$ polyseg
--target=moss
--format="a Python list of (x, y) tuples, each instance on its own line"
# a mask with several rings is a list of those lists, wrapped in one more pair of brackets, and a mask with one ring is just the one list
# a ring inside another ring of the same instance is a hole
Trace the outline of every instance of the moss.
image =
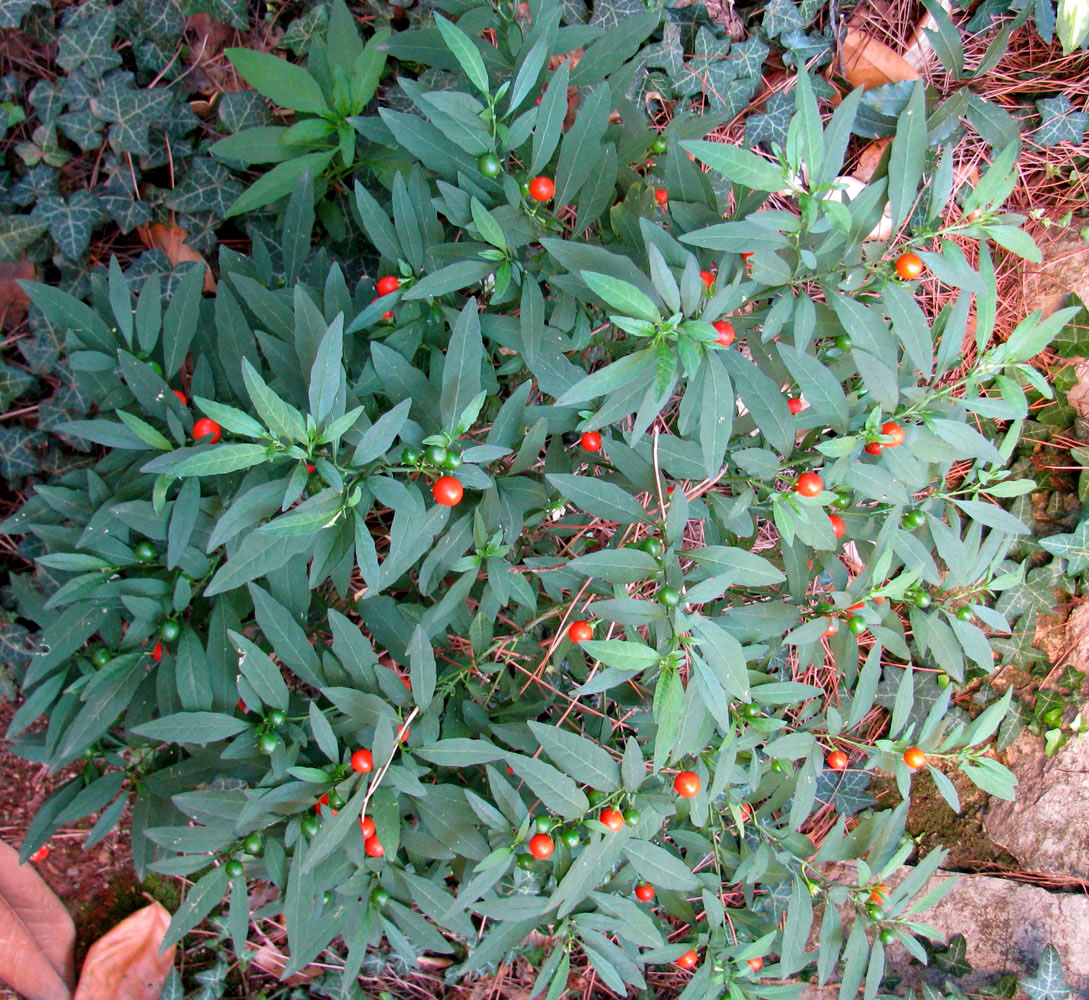
[(133, 872), (124, 872), (116, 876), (94, 892), (93, 896), (70, 903), (77, 934), (77, 959), (81, 962), (90, 946), (122, 920), (148, 904), (148, 897), (157, 900), (172, 914), (181, 903), (181, 894), (177, 881), (151, 872), (143, 881), (138, 881)]

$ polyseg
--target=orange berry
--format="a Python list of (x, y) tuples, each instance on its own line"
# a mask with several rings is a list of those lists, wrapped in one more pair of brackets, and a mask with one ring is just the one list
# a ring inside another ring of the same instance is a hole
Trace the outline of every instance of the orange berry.
[(758, 972), (763, 968), (764, 960), (762, 957), (755, 957), (748, 960), (747, 964), (754, 973)]
[(898, 275), (902, 280), (911, 280), (919, 277), (924, 269), (924, 264), (921, 258), (916, 254), (912, 252), (907, 252), (898, 257), (895, 264), (895, 268)]
[(388, 275), (380, 278), (377, 283), (376, 289), (379, 296), (384, 296), (396, 290), (400, 287), (400, 281), (396, 276)]
[(529, 193), (531, 198), (538, 202), (545, 202), (551, 200), (555, 193), (555, 187), (554, 182), (550, 178), (543, 176), (539, 176), (530, 181), (529, 188)]
[(665, 188), (660, 188), (655, 191), (655, 199), (658, 204), (663, 205), (668, 201), (668, 192)]
[(678, 796), (685, 798), (693, 798), (698, 794), (702, 786), (702, 782), (699, 776), (695, 771), (687, 770), (677, 774), (674, 780), (673, 785), (674, 790)]
[(188, 405), (188, 400), (184, 393), (178, 390), (172, 390), (175, 395), (183, 406)]
[(883, 445), (879, 442), (870, 442), (865, 445), (864, 450), (871, 455), (879, 455), (883, 449)]
[(615, 809), (609, 808), (602, 811), (599, 817), (601, 823), (614, 832), (621, 830), (625, 824), (623, 813)]
[(211, 443), (215, 443), (219, 441), (221, 436), (221, 428), (218, 423), (208, 418), (201, 418), (196, 421), (193, 426), (193, 438), (198, 441), (210, 437)]
[(648, 902), (654, 898), (655, 894), (654, 888), (651, 884), (643, 882), (637, 885), (634, 890), (634, 894), (639, 901)]
[(826, 758), (825, 764), (829, 769), (836, 770), (845, 770), (848, 764), (848, 757), (842, 750), (833, 750)]
[(569, 626), (568, 633), (568, 638), (573, 642), (577, 644), (592, 638), (593, 634), (593, 628), (588, 621), (582, 620), (573, 623)]
[(788, 399), (787, 404), (790, 412), (796, 415), (801, 412), (805, 405), (801, 399), (792, 397)]
[(824, 490), (824, 484), (822, 479), (818, 474), (811, 472), (805, 472), (799, 476), (795, 488), (797, 493), (803, 496), (812, 498), (817, 496)]
[(823, 634), (824, 637), (830, 637), (838, 632), (838, 620), (831, 618), (828, 619), (828, 624)]
[(914, 770), (923, 767), (926, 763), (926, 755), (922, 750), (917, 747), (910, 747), (905, 752), (903, 756), (904, 763), (910, 768)]
[(698, 274), (706, 289), (710, 289), (714, 285), (715, 279), (714, 275), (711, 271), (705, 270), (701, 270)]
[(882, 435), (890, 438), (893, 440), (884, 443), (883, 447), (890, 448), (899, 446), (904, 441), (904, 430), (898, 423), (890, 421), (883, 424), (881, 431)]
[(699, 955), (694, 949), (690, 949), (673, 961), (675, 965), (685, 970), (689, 970), (697, 966)]
[(585, 450), (592, 452), (600, 451), (602, 446), (602, 439), (600, 433), (596, 431), (587, 431), (582, 434), (580, 440), (581, 447)]

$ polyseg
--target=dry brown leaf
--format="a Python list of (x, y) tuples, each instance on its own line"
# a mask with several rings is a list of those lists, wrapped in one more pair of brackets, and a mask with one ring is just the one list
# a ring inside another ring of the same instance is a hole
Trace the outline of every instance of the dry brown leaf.
[(861, 86), (870, 89), (890, 83), (919, 78), (919, 72), (888, 46), (861, 30), (849, 28), (841, 48), (841, 65), (843, 74), (852, 86)]
[(0, 980), (30, 1000), (70, 1000), (72, 984), (75, 978), (74, 955), (75, 929), (70, 914), (30, 864), (19, 865), (18, 852), (0, 840)]
[(857, 166), (852, 173), (853, 177), (860, 181), (867, 183), (871, 180), (875, 171), (878, 166), (886, 148), (891, 142), (890, 138), (876, 139), (867, 145), (859, 155)]
[(11, 329), (21, 321), (29, 304), (29, 299), (16, 280), (31, 280), (36, 276), (33, 264), (27, 261), (0, 262), (0, 328)]
[(184, 262), (199, 262), (205, 265), (204, 292), (215, 293), (216, 287), (210, 268), (202, 255), (187, 245), (184, 241), (189, 232), (183, 228), (156, 223), (150, 226), (136, 227), (143, 244), (149, 248), (161, 249), (175, 266)]
[(163, 985), (173, 965), (175, 946), (160, 955), (159, 951), (171, 918), (168, 911), (158, 902), (154, 902), (121, 921), (90, 947), (84, 963), (73, 1000), (159, 1000)]
[[(252, 962), (265, 972), (278, 978), (281, 976), (288, 963), (287, 957), (272, 945), (268, 943), (258, 946), (248, 943), (249, 947), (256, 948)], [(324, 971), (321, 967), (312, 963), (284, 981), (285, 985), (296, 986), (304, 986), (313, 979), (321, 975)]]

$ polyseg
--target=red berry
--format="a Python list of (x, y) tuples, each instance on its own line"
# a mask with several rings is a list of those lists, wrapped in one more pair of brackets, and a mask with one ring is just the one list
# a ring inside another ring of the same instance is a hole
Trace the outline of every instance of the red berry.
[(718, 334), (715, 343), (721, 346), (728, 347), (735, 341), (735, 331), (733, 326), (729, 321), (719, 320), (714, 323), (713, 327)]
[(577, 644), (590, 639), (593, 637), (593, 628), (588, 621), (580, 620), (570, 624), (568, 631), (568, 637), (572, 642)]
[(198, 441), (210, 436), (212, 444), (219, 441), (221, 436), (221, 428), (219, 424), (209, 418), (201, 418), (194, 423), (193, 430), (193, 438)]
[(531, 198), (538, 202), (545, 202), (551, 200), (555, 193), (555, 187), (554, 182), (550, 178), (543, 176), (538, 176), (530, 181), (529, 188), (529, 193)]
[(795, 488), (797, 493), (803, 496), (812, 498), (817, 496), (822, 492), (824, 485), (822, 478), (818, 474), (811, 472), (806, 472), (799, 476)]
[(365, 839), (364, 846), (365, 852), (368, 856), (376, 858), (384, 856), (385, 850), (383, 846), (375, 835), (372, 835)]
[(615, 809), (609, 808), (602, 811), (599, 818), (601, 823), (614, 832), (621, 830), (625, 824), (623, 813)]
[(845, 770), (848, 764), (847, 754), (840, 750), (835, 750), (828, 754), (825, 763), (828, 768), (834, 770)]
[(675, 964), (682, 969), (689, 970), (695, 967), (698, 962), (698, 954), (694, 949), (690, 949), (675, 960)]
[(433, 497), (437, 503), (444, 506), (453, 507), (461, 501), (464, 491), (462, 484), (455, 478), (451, 476), (442, 476), (433, 485)]
[(879, 455), (881, 452), (883, 447), (880, 442), (870, 442), (865, 445), (864, 450), (871, 455)]
[(893, 439), (884, 443), (884, 447), (891, 448), (899, 446), (904, 441), (904, 430), (898, 423), (890, 421), (882, 425), (881, 432), (883, 436)]
[(845, 523), (841, 517), (835, 514), (830, 514), (829, 519), (835, 539), (840, 539), (846, 533), (846, 527)]
[(678, 796), (685, 798), (694, 798), (699, 792), (702, 785), (701, 779), (697, 773), (689, 770), (685, 770), (677, 774), (674, 780), (673, 785), (674, 790)]
[(313, 463), (307, 463), (306, 468), (307, 474), (311, 474), (315, 471), (316, 467)]
[(655, 191), (655, 199), (659, 205), (665, 205), (668, 200), (668, 192), (665, 188), (660, 188)]
[(746, 961), (751, 970), (755, 973), (760, 971), (764, 964), (764, 959), (761, 957), (756, 957)]
[(707, 270), (701, 270), (699, 273), (699, 277), (707, 289), (711, 288), (715, 282), (715, 278), (712, 272)]
[(793, 414), (799, 414), (804, 407), (803, 401), (799, 398), (792, 398), (794, 397), (788, 399), (787, 403), (789, 411)]
[(924, 269), (924, 264), (921, 258), (916, 254), (912, 252), (907, 252), (898, 257), (895, 264), (895, 268), (898, 275), (902, 280), (911, 280), (920, 276)]
[(551, 856), (554, 851), (554, 842), (552, 837), (544, 833), (537, 833), (529, 840), (528, 847), (529, 852), (534, 858), (541, 859), (545, 859)]
[(926, 755), (922, 750), (917, 747), (910, 747), (903, 755), (904, 763), (910, 768), (914, 770), (918, 769), (924, 766), (926, 762)]
[(50, 853), (50, 849), (47, 845), (43, 845), (29, 857), (32, 862), (41, 862), (47, 859)]
[(161, 641), (157, 641), (150, 654), (152, 659), (156, 661), (161, 661), (164, 651)]
[(654, 898), (655, 894), (654, 888), (651, 884), (643, 882), (637, 885), (634, 890), (634, 894), (639, 901), (648, 902)]
[(596, 431), (587, 431), (582, 434), (580, 440), (581, 447), (585, 450), (592, 452), (596, 452), (602, 449), (602, 439), (600, 433)]
[(830, 618), (828, 620), (828, 624), (823, 634), (824, 637), (830, 637), (838, 632), (838, 620)]
[(360, 823), (362, 834), (365, 840), (372, 838), (375, 834), (375, 825), (372, 818), (365, 816), (360, 816)]
[(400, 282), (398, 278), (392, 275), (388, 275), (380, 278), (377, 283), (376, 288), (379, 296), (384, 296), (396, 290), (400, 287)]
[(373, 770), (373, 756), (371, 750), (367, 749), (358, 749), (351, 754), (350, 762), (352, 769), (359, 773), (367, 773)]
[(188, 402), (187, 398), (184, 393), (178, 390), (172, 390), (183, 406), (187, 406)]

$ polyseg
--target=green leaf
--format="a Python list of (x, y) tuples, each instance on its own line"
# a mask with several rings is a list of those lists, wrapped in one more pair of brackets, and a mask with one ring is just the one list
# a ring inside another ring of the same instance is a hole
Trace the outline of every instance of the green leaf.
[[(213, 144), (209, 151), (214, 156), (226, 160), (236, 161), (246, 165), (272, 163), (279, 163), (292, 157), (297, 152), (281, 140), (288, 130), (283, 126), (255, 126), (228, 136)], [(183, 189), (188, 186), (189, 174), (182, 185)], [(201, 162), (201, 158), (195, 158), (192, 165)], [(216, 214), (224, 215), (226, 211), (221, 211)], [(193, 193), (187, 192), (186, 197)], [(237, 197), (237, 192), (231, 199)]]
[(606, 792), (616, 791), (620, 783), (620, 772), (617, 764), (605, 749), (593, 741), (561, 728), (531, 721), (527, 724), (544, 751), (561, 769), (581, 783)]
[(682, 860), (664, 849), (648, 842), (632, 839), (624, 846), (623, 852), (639, 875), (657, 888), (680, 890), (689, 890), (698, 886), (699, 882)]
[(284, 60), (267, 53), (245, 48), (231, 48), (226, 50), (227, 57), (243, 78), (260, 93), (282, 107), (324, 116), (331, 113), (319, 84), (307, 71)]
[(442, 373), (442, 387), (440, 399), (440, 409), (443, 428), (453, 433), (470, 402), (481, 392), (481, 367), (485, 358), (476, 298), (470, 298), (459, 313), (451, 334)]
[(1031, 1000), (1062, 1000), (1070, 994), (1071, 989), (1064, 981), (1061, 959), (1056, 949), (1049, 942), (1041, 953), (1035, 976), (1020, 978), (1018, 984)]
[(342, 363), (344, 338), (343, 323), (343, 314), (338, 314), (323, 335), (310, 372), (309, 385), (309, 403), (312, 415), (318, 424), (323, 424), (332, 413), (335, 406), (345, 390), (345, 374)]
[(572, 559), (567, 565), (568, 569), (596, 579), (601, 579), (613, 584), (627, 584), (651, 578), (659, 569), (657, 562), (650, 554), (634, 548), (608, 548)]
[(891, 218), (894, 229), (909, 215), (916, 199), (927, 152), (927, 135), (926, 112), (923, 82), (916, 81), (906, 107), (897, 118), (896, 134), (892, 146), (888, 169), (889, 181), (889, 195)]
[(51, 236), (64, 255), (75, 260), (81, 258), (87, 251), (93, 231), (103, 220), (103, 211), (99, 200), (92, 192), (77, 190), (66, 198), (50, 195), (40, 197), (33, 210), (33, 216), (47, 225)]
[(591, 291), (597, 295), (611, 308), (623, 314), (657, 324), (661, 322), (661, 314), (652, 300), (637, 288), (625, 281), (592, 271), (580, 271), (581, 276)]
[(308, 153), (279, 164), (260, 178), (236, 199), (223, 218), (229, 218), (256, 210), (274, 202), (290, 194), (305, 169), (309, 170), (312, 176), (319, 177), (331, 161), (337, 151), (328, 151)]
[(351, 458), (351, 465), (358, 466), (371, 462), (385, 454), (405, 425), (413, 400), (405, 399), (389, 410), (382, 414), (374, 424), (364, 432)]
[[(220, 218), (225, 217), (230, 207), (243, 193), (243, 187), (225, 166), (207, 157), (193, 157), (180, 184), (165, 199), (165, 204), (176, 211), (186, 213), (209, 212)], [(264, 146), (265, 150), (276, 149), (275, 140), (269, 139)], [(277, 162), (263, 159), (250, 162)]]
[(121, 63), (120, 54), (114, 50), (112, 44), (116, 28), (117, 11), (114, 7), (93, 5), (79, 9), (59, 35), (56, 59), (59, 65), (71, 75), (78, 70), (91, 80), (96, 80)]
[(1089, 519), (1081, 520), (1072, 533), (1055, 534), (1039, 540), (1040, 546), (1058, 558), (1067, 560), (1065, 571), (1071, 575), (1081, 574), (1089, 568)]
[(1084, 0), (1058, 0), (1056, 16), (1056, 34), (1062, 44), (1064, 55), (1068, 55), (1081, 46), (1089, 35), (1089, 4)]
[(221, 475), (260, 465), (269, 460), (269, 447), (263, 444), (220, 444), (202, 447), (176, 464), (165, 464), (174, 456), (164, 456), (144, 465), (143, 471), (155, 472), (166, 471), (175, 477)]
[(374, 32), (354, 62), (351, 75), (351, 88), (352, 106), (354, 113), (359, 114), (373, 97), (386, 65), (387, 55), (383, 47), (391, 34), (389, 27), (382, 27)]
[(681, 143), (682, 148), (712, 169), (738, 185), (758, 191), (773, 192), (783, 189), (786, 183), (780, 167), (747, 150), (725, 144), (705, 141), (687, 141)]
[(494, 270), (495, 266), (491, 263), (472, 260), (464, 260), (449, 264), (425, 276), (401, 296), (405, 300), (438, 297), (447, 293), (463, 289), (480, 281)]
[(264, 533), (252, 533), (246, 536), (226, 564), (221, 566), (204, 590), (204, 596), (209, 597), (234, 589), (281, 567), (295, 554), (303, 551), (313, 543), (312, 535), (304, 535), (286, 538)]
[(510, 752), (507, 756), (508, 764), (550, 811), (568, 819), (580, 818), (589, 808), (589, 803), (585, 795), (571, 778), (543, 761)]
[(90, 107), (96, 117), (105, 122), (112, 123), (108, 133), (109, 143), (112, 149), (119, 154), (147, 155), (150, 151), (149, 130), (152, 126), (165, 125), (176, 108), (174, 92), (165, 88), (135, 88), (130, 74), (116, 74), (109, 77), (101, 93), (90, 100)]
[(487, 71), (480, 53), (472, 39), (460, 28), (447, 18), (440, 16), (434, 19), (447, 46), (455, 57), (470, 81), (484, 97), (488, 97), (490, 93)]
[(0, 261), (16, 261), (20, 254), (47, 230), (48, 223), (29, 215), (0, 215)]
[(239, 654), (238, 670), (252, 686), (254, 691), (265, 705), (284, 711), (288, 708), (289, 694), (287, 686), (278, 668), (267, 654), (245, 637), (234, 631), (227, 629), (227, 635)]
[(133, 728), (133, 733), (154, 741), (204, 745), (231, 737), (251, 727), (250, 723), (234, 716), (215, 712), (178, 712)]
[(533, 176), (539, 174), (549, 163), (559, 143), (568, 109), (568, 88), (570, 64), (566, 59), (555, 72), (551, 74), (546, 91), (542, 98), (532, 142), (532, 156), (529, 171)]
[(618, 486), (598, 478), (565, 474), (555, 474), (545, 476), (549, 483), (561, 494), (581, 509), (595, 517), (626, 524), (649, 521), (648, 515), (632, 496)]

